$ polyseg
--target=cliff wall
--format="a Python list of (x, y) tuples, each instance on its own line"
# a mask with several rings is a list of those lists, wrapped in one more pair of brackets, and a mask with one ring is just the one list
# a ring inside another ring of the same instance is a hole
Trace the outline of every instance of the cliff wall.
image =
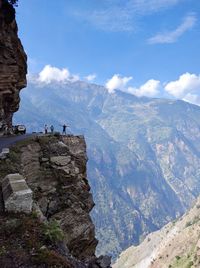
[[(94, 204), (87, 178), (86, 166), (87, 160), (85, 140), (83, 136), (71, 136), (66, 137), (44, 136), (31, 137), (30, 139), (20, 142), (11, 148), (9, 156), (5, 159), (2, 159), (0, 163), (0, 175), (1, 181), (9, 174), (19, 174), (24, 177), (28, 186), (33, 191), (33, 210), (29, 218), (32, 219), (32, 214), (36, 215), (36, 220), (44, 224), (50, 225), (56, 223), (63, 233), (62, 245), (57, 246), (59, 251), (62, 247), (64, 258), (72, 257), (75, 263), (68, 267), (79, 267), (77, 263), (81, 263), (82, 267), (110, 267), (110, 259), (106, 257), (96, 258), (95, 253), (96, 247), (98, 242), (95, 237), (95, 228), (89, 214), (92, 209)], [(41, 247), (44, 246), (44, 242), (39, 241), (35, 247), (30, 249), (26, 254), (30, 256), (32, 251), (38, 256)], [(11, 246), (5, 249), (5, 254), (1, 255), (1, 263), (5, 262), (11, 252)], [(6, 214), (2, 209), (1, 216), (8, 221), (13, 217), (11, 212)], [(29, 267), (34, 267), (34, 261), (30, 262), (23, 259), (23, 268), (28, 262)], [(49, 251), (52, 245), (45, 245)], [(39, 228), (42, 234), (43, 227)], [(23, 231), (26, 232), (26, 226)], [(41, 260), (41, 266), (44, 260)], [(61, 268), (66, 266), (57, 266)], [(34, 226), (33, 232), (36, 230)], [(12, 238), (6, 237), (10, 240)]]
[(15, 11), (13, 7), (6, 1), (0, 1), (0, 135), (8, 131), (11, 131), (13, 113), (17, 111), (19, 107), (20, 100), (19, 95), (20, 90), (26, 86), (27, 62), (27, 58), (20, 40), (18, 37), (18, 30), (17, 25), (15, 19)]

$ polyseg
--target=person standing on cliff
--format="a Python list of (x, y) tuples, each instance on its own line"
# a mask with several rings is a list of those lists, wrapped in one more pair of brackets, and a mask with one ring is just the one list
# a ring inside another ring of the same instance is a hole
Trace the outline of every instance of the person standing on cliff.
[(48, 134), (48, 126), (45, 124), (44, 128), (45, 132), (45, 134)]
[(64, 124), (62, 127), (63, 127), (63, 129), (62, 133), (63, 135), (67, 135), (66, 130), (68, 126)]
[(54, 132), (54, 127), (55, 126), (51, 125), (50, 130), (51, 130), (51, 134), (55, 133)]

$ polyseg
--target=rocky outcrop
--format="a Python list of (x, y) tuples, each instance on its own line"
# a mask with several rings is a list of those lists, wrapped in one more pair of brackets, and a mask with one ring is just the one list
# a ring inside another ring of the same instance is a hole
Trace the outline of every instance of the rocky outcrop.
[(95, 255), (96, 243), (94, 226), (90, 218), (89, 213), (92, 209), (94, 205), (87, 178), (86, 171), (86, 163), (87, 161), (85, 139), (82, 137), (71, 136), (63, 138), (63, 140), (59, 142), (55, 140), (42, 138), (30, 144), (22, 149), (21, 162), (23, 166), (23, 172), (27, 180), (27, 182), (35, 194), (35, 200), (39, 206), (43, 214), (49, 219), (54, 219), (59, 220), (63, 230), (64, 230), (66, 243), (70, 251), (74, 256), (85, 259)]
[[(89, 214), (94, 206), (94, 204), (87, 178), (86, 165), (87, 165), (86, 144), (83, 136), (71, 136), (62, 137), (48, 136), (41, 136), (33, 137), (26, 141), (18, 144), (10, 149), (9, 157), (0, 161), (0, 174), (1, 180), (8, 174), (13, 174), (18, 173), (26, 178), (26, 183), (33, 193), (33, 212), (37, 214), (40, 220), (47, 222), (58, 222), (61, 229), (64, 235), (63, 241), (66, 248), (65, 253), (71, 256), (86, 266), (70, 266), (75, 267), (107, 268), (110, 267), (110, 257), (101, 257), (97, 259), (95, 255), (96, 247), (98, 242), (95, 237), (95, 228)], [(5, 178), (2, 184), (4, 189)]]
[(27, 58), (22, 45), (18, 36), (18, 30), (17, 25), (15, 19), (15, 11), (11, 4), (6, 1), (0, 1), (0, 134), (2, 134), (10, 130), (11, 130), (13, 113), (17, 111), (19, 107), (19, 100), (20, 102), (19, 94), (20, 90), (26, 86), (27, 63)]

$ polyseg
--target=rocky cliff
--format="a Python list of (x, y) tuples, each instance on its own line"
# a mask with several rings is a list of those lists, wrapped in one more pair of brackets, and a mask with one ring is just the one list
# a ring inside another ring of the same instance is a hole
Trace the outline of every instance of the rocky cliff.
[(4, 133), (7, 129), (11, 131), (13, 113), (17, 111), (19, 107), (19, 94), (20, 90), (26, 86), (27, 58), (19, 38), (18, 37), (18, 30), (17, 25), (15, 19), (15, 11), (12, 5), (5, 1), (0, 1), (0, 135)]
[[(89, 214), (92, 209), (94, 204), (87, 178), (86, 169), (87, 157), (85, 139), (81, 136), (68, 136), (64, 137), (46, 136), (38, 136), (19, 143), (11, 148), (9, 156), (0, 162), (0, 177), (5, 185), (5, 177), (9, 174), (19, 174), (24, 177), (28, 186), (32, 190), (33, 196), (33, 209), (31, 215), (24, 215), (20, 221), (19, 213), (15, 214), (12, 213), (12, 203), (8, 204), (11, 211), (6, 213), (2, 210), (0, 217), (0, 221), (5, 222), (9, 225), (4, 224), (4, 230), (9, 234), (5, 237), (1, 232), (0, 237), (0, 262), (7, 267), (20, 267), (16, 265), (21, 261), (21, 267), (94, 267), (110, 267), (110, 259), (106, 257), (95, 258), (95, 253), (97, 242), (95, 235), (95, 229)], [(25, 237), (18, 235), (17, 228), (18, 224), (24, 228), (24, 233), (28, 234), (31, 245), (27, 245)], [(21, 179), (14, 189), (22, 194), (24, 183)], [(13, 232), (8, 228), (10, 223), (14, 223)], [(17, 204), (17, 197), (13, 209), (22, 204)], [(55, 266), (52, 265), (51, 259), (54, 259)], [(11, 264), (11, 259), (15, 260), (15, 264)], [(59, 265), (61, 258), (64, 265)], [(54, 255), (57, 256), (57, 263), (55, 262)], [(10, 175), (10, 179), (16, 175)], [(33, 235), (37, 232), (37, 238)], [(32, 232), (30, 229), (30, 224), (32, 227)], [(39, 263), (41, 265), (33, 266)], [(47, 254), (50, 258), (46, 258)], [(43, 250), (45, 250), (45, 257)]]
[(113, 267), (116, 268), (185, 268), (200, 268), (200, 197), (197, 201), (194, 205), (187, 213), (177, 220), (172, 222), (165, 226), (160, 230), (149, 235), (147, 237), (139, 246), (135, 247), (133, 246), (128, 249), (122, 253), (116, 263)]

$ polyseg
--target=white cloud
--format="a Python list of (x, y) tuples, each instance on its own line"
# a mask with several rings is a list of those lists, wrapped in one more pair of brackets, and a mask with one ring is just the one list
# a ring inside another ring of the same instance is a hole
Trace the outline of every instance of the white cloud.
[(189, 93), (192, 94), (200, 90), (200, 75), (186, 73), (182, 75), (181, 75), (178, 80), (169, 82), (165, 86), (165, 90), (171, 95), (172, 95), (177, 98), (185, 98)]
[(146, 15), (153, 14), (162, 10), (164, 10), (174, 6), (180, 3), (186, 1), (184, 0), (129, 0), (128, 2), (127, 9), (131, 10), (134, 14), (135, 15), (140, 15), (138, 16), (144, 15), (142, 16)]
[(195, 24), (197, 20), (195, 15), (188, 15), (183, 21), (181, 25), (178, 26), (175, 30), (168, 32), (161, 33), (156, 35), (148, 40), (148, 43), (151, 44), (157, 44), (172, 43), (176, 42), (184, 33), (194, 27)]
[(152, 79), (148, 80), (145, 84), (141, 85), (139, 88), (128, 86), (128, 83), (134, 78), (132, 77), (123, 77), (118, 74), (115, 74), (111, 79), (107, 81), (106, 85), (106, 89), (107, 87), (109, 93), (114, 93), (116, 89), (120, 90), (127, 93), (135, 95), (139, 97), (144, 96), (150, 97), (154, 97), (158, 95), (160, 91), (161, 84), (160, 81)]
[(136, 23), (138, 19), (142, 16), (146, 15), (153, 14), (161, 10), (166, 9), (186, 0), (125, 0), (121, 1), (117, 0), (102, 0), (100, 7), (86, 12), (82, 10), (78, 13), (76, 11), (76, 16), (83, 19), (92, 24), (97, 28), (106, 31), (110, 31), (115, 32), (119, 31), (128, 32), (133, 31), (137, 29)]
[(85, 77), (85, 79), (89, 82), (91, 82), (95, 80), (97, 76), (96, 74), (91, 74)]
[(36, 78), (35, 77), (36, 82), (49, 84), (53, 82), (63, 83), (69, 81), (74, 82), (80, 80), (79, 76), (70, 74), (69, 70), (65, 68), (61, 69), (54, 67), (50, 65), (46, 65)]
[(196, 95), (198, 94), (193, 94), (190, 93), (186, 94), (186, 96), (182, 99), (185, 101), (189, 102), (193, 104), (200, 105), (200, 96)]
[(125, 9), (122, 10), (122, 9), (118, 7), (114, 7), (116, 8), (110, 8), (106, 10), (94, 11), (90, 16), (86, 15), (86, 20), (87, 20), (97, 28), (104, 31), (117, 32), (128, 32), (133, 31), (135, 27), (133, 22), (132, 24), (131, 19), (132, 21), (131, 17), (129, 13), (130, 12)]
[(129, 87), (127, 91), (128, 92), (137, 96), (140, 97), (142, 96), (153, 97), (157, 96), (160, 92), (160, 89), (161, 85), (160, 81), (152, 79), (150, 79), (144, 84), (138, 88)]
[(130, 77), (123, 77), (118, 74), (115, 74), (112, 78), (108, 80), (106, 84), (106, 88), (108, 89), (109, 93), (114, 93), (116, 89), (121, 89), (119, 90), (125, 91), (126, 86), (128, 83), (130, 81), (134, 78)]

